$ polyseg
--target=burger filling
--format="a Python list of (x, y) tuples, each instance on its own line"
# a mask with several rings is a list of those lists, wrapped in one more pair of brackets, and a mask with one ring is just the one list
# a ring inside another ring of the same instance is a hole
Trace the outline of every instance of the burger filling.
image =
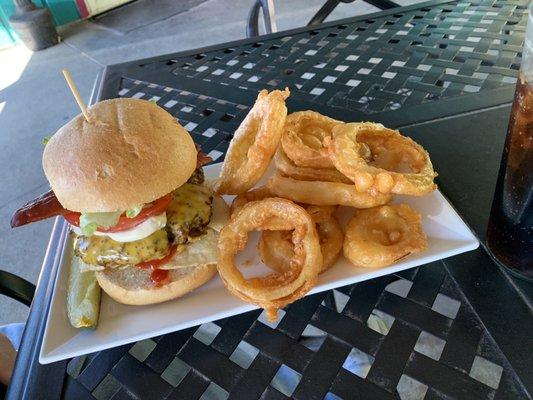
[(161, 260), (168, 256), (170, 252), (179, 253), (186, 248), (185, 244), (192, 242), (203, 236), (206, 232), (212, 216), (213, 192), (207, 187), (202, 185), (204, 180), (203, 173), (200, 167), (191, 177), (189, 181), (171, 193), (171, 201), (163, 212), (155, 216), (151, 216), (133, 228), (116, 232), (96, 231), (91, 235), (84, 235), (78, 227), (72, 226), (77, 236), (74, 247), (75, 254), (87, 264), (94, 266), (98, 269), (131, 266), (157, 260)]
[(205, 176), (201, 167), (213, 160), (197, 147), (196, 169), (187, 182), (175, 191), (144, 205), (138, 205), (125, 211), (82, 213), (65, 209), (51, 189), (26, 204), (15, 212), (11, 221), (11, 227), (17, 227), (48, 218), (61, 215), (70, 223), (75, 236), (74, 252), (83, 260), (83, 270), (101, 270), (105, 268), (117, 268), (133, 267), (151, 270), (150, 276), (155, 286), (160, 286), (169, 279), (167, 270), (193, 267), (199, 265), (216, 263), (218, 233), (229, 217), (229, 213), (224, 202), (220, 197), (214, 200), (212, 191), (203, 185)]

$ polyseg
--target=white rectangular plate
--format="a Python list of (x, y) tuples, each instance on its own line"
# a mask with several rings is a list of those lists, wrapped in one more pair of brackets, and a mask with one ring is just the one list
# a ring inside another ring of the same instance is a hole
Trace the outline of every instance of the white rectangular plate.
[[(66, 312), (66, 295), (69, 264), (72, 252), (71, 240), (67, 239), (58, 265), (54, 266), (57, 274), (39, 359), (42, 364), (49, 363), (130, 343), (246, 312), (255, 308), (230, 294), (217, 276), (205, 285), (189, 294), (176, 300), (149, 306), (130, 306), (119, 304), (103, 293), (98, 327), (94, 330), (74, 329), (69, 323)], [(318, 283), (310, 293), (315, 293), (393, 273), (478, 248), (479, 243), (475, 237), (453, 208), (438, 190), (424, 197), (406, 197), (398, 196), (394, 201), (406, 203), (423, 215), (423, 227), (428, 237), (428, 249), (421, 253), (413, 255), (392, 266), (378, 269), (367, 269), (354, 267), (342, 257), (331, 269), (320, 275)], [(237, 260), (254, 260), (255, 264), (261, 264), (255, 247), (256, 235), (250, 241), (246, 250), (241, 253)], [(206, 177), (218, 177), (221, 164), (205, 167)], [(349, 217), (349, 209), (340, 211), (342, 221)]]

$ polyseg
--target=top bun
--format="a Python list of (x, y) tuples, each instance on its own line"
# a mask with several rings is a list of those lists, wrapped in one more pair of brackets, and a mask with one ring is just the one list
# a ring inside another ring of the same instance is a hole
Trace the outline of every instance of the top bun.
[(81, 113), (65, 125), (50, 139), (45, 148), (43, 156), (43, 169), (57, 198), (66, 209), (79, 212), (101, 212), (124, 211), (135, 206), (153, 201), (169, 193), (183, 184), (189, 179), (196, 167), (197, 151), (190, 135), (170, 114), (155, 104), (144, 100), (119, 98), (100, 102), (88, 108), (90, 124)]

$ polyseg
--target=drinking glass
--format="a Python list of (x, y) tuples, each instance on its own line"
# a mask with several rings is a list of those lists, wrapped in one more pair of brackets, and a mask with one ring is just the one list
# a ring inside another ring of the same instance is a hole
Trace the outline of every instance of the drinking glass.
[(511, 272), (529, 281), (533, 281), (533, 2), (529, 8), (529, 12), (525, 43), (522, 55), (522, 61), (516, 88), (508, 129), (489, 221), (487, 236), (487, 245), (494, 258)]

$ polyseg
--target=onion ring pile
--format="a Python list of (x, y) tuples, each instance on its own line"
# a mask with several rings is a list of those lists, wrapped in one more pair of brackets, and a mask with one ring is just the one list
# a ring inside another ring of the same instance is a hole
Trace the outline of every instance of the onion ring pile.
[[(421, 225), (421, 216), (406, 205), (387, 205), (394, 194), (423, 195), (435, 190), (435, 173), (428, 154), (419, 144), (395, 131), (374, 123), (345, 123), (311, 111), (296, 112), (288, 115), (284, 102), (290, 92), (286, 91), (261, 92), (254, 106), (237, 131), (230, 145), (216, 191), (221, 194), (237, 194), (231, 206), (231, 220), (221, 231), (219, 242), (219, 273), (226, 287), (239, 298), (266, 309), (268, 319), (275, 319), (278, 309), (305, 295), (315, 283), (318, 275), (334, 265), (341, 253), (356, 267), (375, 268), (387, 266), (402, 258), (427, 248), (427, 239)], [(274, 273), (261, 278), (245, 279), (235, 265), (235, 254), (246, 246), (248, 233), (253, 230), (262, 230), (258, 246), (259, 256)], [(334, 214), (338, 205), (356, 208), (355, 213), (344, 232)], [(251, 189), (262, 177), (272, 157), (276, 170), (264, 186)]]
[[(322, 265), (322, 257), (320, 249), (320, 244), (314, 221), (304, 209), (288, 200), (279, 198), (268, 198), (260, 201), (253, 201), (244, 205), (233, 214), (230, 221), (220, 232), (219, 243), (219, 256), (218, 269), (221, 279), (230, 292), (242, 299), (265, 309), (269, 319), (275, 320), (277, 316), (277, 310), (305, 295), (314, 285)], [(273, 230), (293, 230), (292, 237), (292, 242), (294, 246), (294, 255), (289, 264), (290, 268), (280, 273), (276, 272), (263, 277), (247, 279), (240, 272), (235, 265), (235, 254), (246, 247), (249, 232), (253, 230)]]
[(319, 113), (311, 111), (302, 111), (293, 113), (287, 116), (283, 136), (282, 134), (281, 145), (284, 151), (287, 155), (297, 166), (319, 168), (333, 168), (327, 149), (323, 146), (323, 138), (330, 137), (332, 128), (343, 122), (322, 115)]
[[(330, 268), (337, 260), (341, 252), (343, 245), (344, 234), (336, 218), (332, 214), (335, 208), (331, 207), (308, 206), (306, 209), (316, 223), (316, 227), (320, 243), (320, 247), (323, 260), (322, 266), (320, 273)], [(291, 240), (292, 231), (263, 231), (258, 246), (259, 253), (262, 260), (266, 265), (278, 272), (285, 272), (290, 266), (290, 262), (294, 255), (294, 247)]]
[(296, 202), (322, 206), (327, 205), (340, 205), (349, 206), (357, 208), (369, 208), (384, 204), (390, 201), (392, 195), (388, 194), (378, 193), (374, 195), (367, 192), (359, 192), (353, 184), (349, 184), (337, 182), (317, 181), (303, 181), (284, 176), (277, 172), (268, 180), (267, 185), (268, 190), (274, 195), (292, 200)]
[(219, 180), (215, 187), (217, 194), (240, 194), (252, 188), (259, 180), (264, 173), (279, 144), (281, 137), (287, 113), (285, 102), (290, 93), (287, 88), (283, 91), (275, 90), (269, 93), (265, 90), (261, 90), (253, 107), (235, 133), (226, 155)]
[(367, 268), (375, 268), (387, 266), (411, 254), (425, 250), (427, 246), (427, 238), (421, 227), (421, 215), (413, 210), (406, 204), (396, 204), (361, 210), (357, 210), (347, 226), (343, 249), (344, 256), (355, 266)]
[[(335, 126), (332, 130), (332, 136), (325, 139), (324, 142), (329, 151), (331, 159), (337, 169), (354, 182), (358, 191), (376, 193), (391, 193), (417, 196), (426, 194), (436, 189), (434, 181), (436, 175), (427, 151), (411, 139), (403, 136), (397, 131), (386, 128), (382, 124), (367, 123), (351, 123)], [(360, 155), (368, 152), (365, 146), (370, 150), (370, 157)]]

